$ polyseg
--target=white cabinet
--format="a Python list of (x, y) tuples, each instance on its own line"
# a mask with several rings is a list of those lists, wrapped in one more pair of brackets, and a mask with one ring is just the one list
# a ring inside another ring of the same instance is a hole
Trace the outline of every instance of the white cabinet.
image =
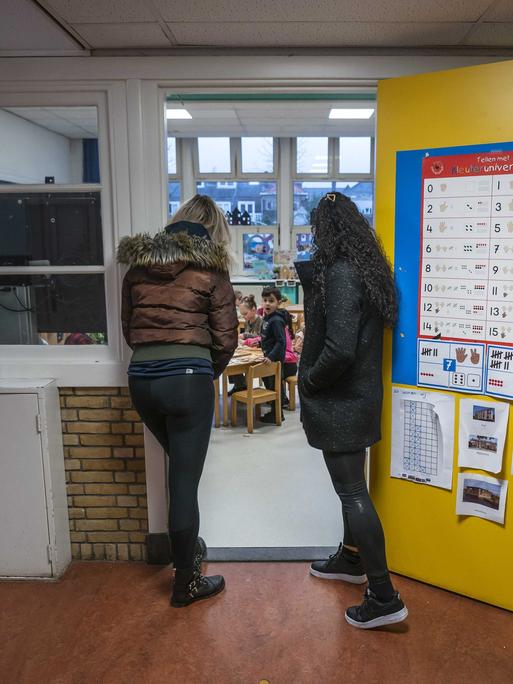
[(55, 380), (0, 380), (0, 577), (50, 578), (61, 576), (71, 559), (71, 554), (60, 414), (59, 395)]

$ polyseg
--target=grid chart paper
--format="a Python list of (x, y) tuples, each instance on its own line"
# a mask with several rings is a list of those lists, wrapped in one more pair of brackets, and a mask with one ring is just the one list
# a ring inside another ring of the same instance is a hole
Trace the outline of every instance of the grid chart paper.
[(434, 476), (438, 475), (439, 461), (439, 446), (438, 423), (437, 415), (434, 410), (434, 405), (430, 403), (412, 400), (404, 400), (404, 449), (403, 464), (405, 472), (416, 472)]

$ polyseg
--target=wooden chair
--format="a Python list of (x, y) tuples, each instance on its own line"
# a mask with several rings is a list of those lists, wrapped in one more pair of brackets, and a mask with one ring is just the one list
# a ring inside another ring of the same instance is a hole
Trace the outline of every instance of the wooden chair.
[[(275, 401), (276, 425), (282, 425), (281, 414), (281, 362), (274, 362), (270, 364), (259, 364), (250, 367), (246, 375), (247, 381), (247, 389), (236, 392), (232, 395), (231, 414), (231, 420), (232, 426), (237, 426), (237, 403), (240, 402), (246, 405), (247, 415), (247, 425), (248, 433), (253, 433), (254, 423), (253, 411), (255, 407), (257, 418), (260, 418), (261, 413), (260, 411), (262, 403)], [(263, 388), (254, 388), (254, 379), (274, 376), (275, 390)]]
[(291, 411), (295, 411), (296, 407), (296, 394), (297, 380), (297, 376), (290, 376), (284, 379), (288, 387), (289, 395), (289, 405), (288, 409)]

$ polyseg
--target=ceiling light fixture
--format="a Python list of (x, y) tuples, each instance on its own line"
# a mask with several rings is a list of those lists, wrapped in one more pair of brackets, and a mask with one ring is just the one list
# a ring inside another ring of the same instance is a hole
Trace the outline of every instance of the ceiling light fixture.
[(350, 108), (344, 109), (332, 108), (329, 115), (329, 119), (369, 119), (373, 115), (375, 110), (373, 108), (365, 109), (360, 109)]
[(192, 119), (191, 115), (185, 108), (178, 109), (166, 109), (166, 119)]

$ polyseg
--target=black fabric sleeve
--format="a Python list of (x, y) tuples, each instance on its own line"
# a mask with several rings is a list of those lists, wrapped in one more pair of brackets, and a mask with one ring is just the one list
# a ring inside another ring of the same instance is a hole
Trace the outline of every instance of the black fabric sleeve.
[(331, 385), (341, 376), (354, 361), (358, 342), (360, 322), (362, 314), (362, 288), (360, 280), (353, 267), (346, 262), (336, 262), (329, 270), (326, 276), (326, 330), (323, 348), (316, 361), (304, 379), (303, 386), (308, 393), (314, 393)]
[(270, 352), (266, 356), (272, 361), (277, 361), (284, 362), (286, 347), (286, 342), (285, 327), (283, 322), (277, 319), (271, 320), (271, 328), (270, 335), (268, 335), (274, 339), (274, 344)]

